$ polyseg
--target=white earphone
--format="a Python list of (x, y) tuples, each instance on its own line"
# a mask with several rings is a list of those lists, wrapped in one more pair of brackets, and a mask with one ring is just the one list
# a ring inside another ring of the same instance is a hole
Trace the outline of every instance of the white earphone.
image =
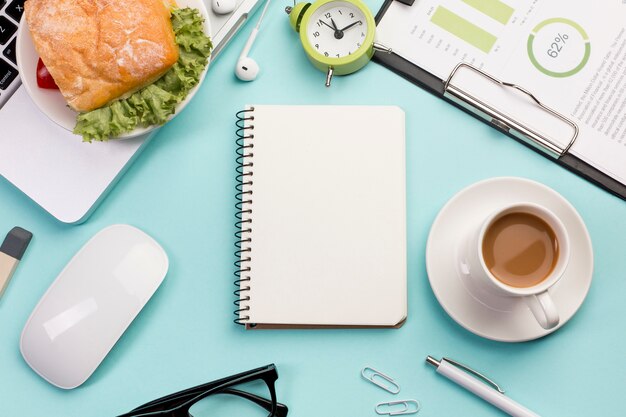
[(236, 77), (243, 81), (253, 81), (258, 75), (260, 71), (259, 66), (255, 60), (248, 56), (249, 53), (259, 31), (260, 26), (271, 0), (267, 0), (266, 4), (264, 8), (257, 24), (253, 29), (238, 59), (235, 71)]
[(211, 5), (213, 11), (217, 14), (221, 15), (228, 14), (234, 11), (236, 7), (236, 0), (212, 0)]

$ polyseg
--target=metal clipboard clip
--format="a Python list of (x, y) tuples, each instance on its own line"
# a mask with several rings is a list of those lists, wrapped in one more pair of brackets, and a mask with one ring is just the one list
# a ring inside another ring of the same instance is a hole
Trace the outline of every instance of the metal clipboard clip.
[[(501, 81), (481, 70), (467, 63), (460, 63), (454, 69), (444, 84), (443, 95), (457, 104), (486, 120), (495, 126), (513, 135), (523, 141), (545, 152), (555, 158), (559, 158), (568, 152), (578, 136), (579, 130), (578, 125), (556, 111), (543, 104), (528, 90), (515, 84)], [(563, 146), (516, 119), (502, 112), (470, 93), (453, 84), (453, 80), (460, 68), (466, 68), (484, 77), (490, 81), (504, 88), (510, 88), (524, 94), (534, 101), (537, 105), (551, 115), (559, 119), (570, 126), (574, 132), (568, 143)]]

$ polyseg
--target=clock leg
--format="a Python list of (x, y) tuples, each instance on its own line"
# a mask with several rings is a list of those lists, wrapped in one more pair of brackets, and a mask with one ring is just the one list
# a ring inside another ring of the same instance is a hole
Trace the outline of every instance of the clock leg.
[(326, 87), (330, 87), (331, 83), (331, 81), (333, 74), (333, 69), (332, 67), (328, 67), (328, 70), (326, 78), (326, 84), (325, 82)]

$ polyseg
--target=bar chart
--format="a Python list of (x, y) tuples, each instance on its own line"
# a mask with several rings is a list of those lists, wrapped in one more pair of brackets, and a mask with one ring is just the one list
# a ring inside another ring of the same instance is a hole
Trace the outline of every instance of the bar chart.
[[(446, 7), (442, 5), (438, 5), (430, 18), (430, 22), (454, 36), (485, 53), (489, 53), (495, 45), (498, 38), (495, 34), (491, 33), (488, 29), (484, 29), (480, 22), (474, 22), (469, 19), (476, 19), (476, 13), (472, 17), (466, 16), (461, 16), (460, 12), (452, 11), (450, 6)], [(509, 22), (515, 11), (513, 7), (499, 0), (461, 0), (457, 3), (462, 3), (469, 6), (482, 14), (485, 19), (490, 19), (502, 25), (506, 25)]]

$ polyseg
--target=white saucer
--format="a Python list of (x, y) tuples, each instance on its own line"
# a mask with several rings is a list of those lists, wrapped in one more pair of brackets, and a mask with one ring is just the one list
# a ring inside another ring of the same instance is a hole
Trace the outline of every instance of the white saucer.
[[(426, 266), (431, 288), (442, 307), (456, 322), (471, 332), (489, 339), (506, 342), (522, 342), (542, 337), (560, 328), (574, 315), (584, 300), (591, 284), (593, 271), (593, 253), (590, 236), (582, 219), (573, 206), (557, 192), (539, 183), (522, 178), (502, 177), (485, 180), (474, 184), (457, 193), (440, 211), (431, 228), (426, 249)], [(560, 324), (553, 329), (545, 330), (538, 323), (522, 299), (503, 297), (488, 304), (468, 285), (467, 278), (462, 275), (459, 266), (459, 252), (464, 240), (481, 221), (498, 206), (517, 202), (531, 202), (545, 206), (559, 217), (567, 229), (571, 244), (570, 262), (561, 280), (549, 290), (560, 314)]]

